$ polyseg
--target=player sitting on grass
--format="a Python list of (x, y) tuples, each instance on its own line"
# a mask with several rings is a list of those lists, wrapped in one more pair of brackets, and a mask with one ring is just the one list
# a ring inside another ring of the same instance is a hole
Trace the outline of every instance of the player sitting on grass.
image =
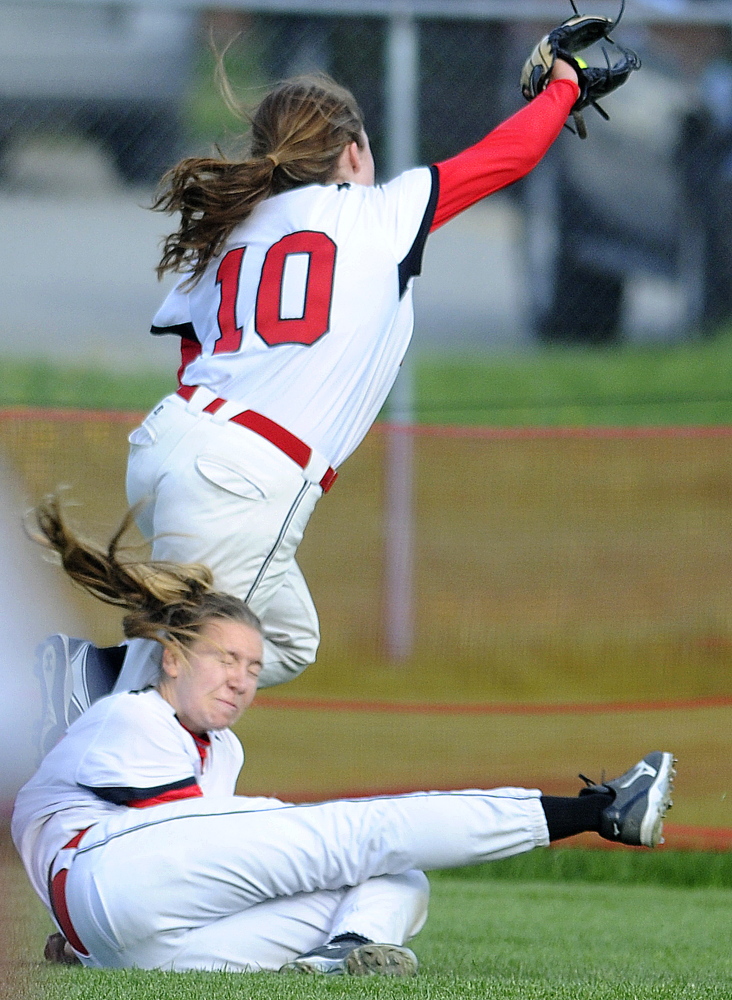
[(664, 815), (671, 803), (675, 758), (669, 753), (652, 751), (620, 778), (584, 787), (577, 798), (545, 796), (538, 790), (513, 787), (409, 794), (294, 805), (274, 799), (233, 795), (244, 753), (230, 728), (254, 699), (262, 663), (262, 624), (241, 600), (212, 590), (212, 574), (203, 566), (126, 562), (118, 554), (119, 531), (106, 551), (80, 540), (65, 523), (56, 501), (38, 508), (39, 539), (59, 553), (66, 572), (92, 594), (126, 608), (125, 632), (161, 643), (163, 665), (154, 686), (101, 698), (78, 718), (17, 796), (11, 832), (33, 885), (78, 960), (91, 967), (237, 971), (274, 970), (311, 973), (413, 975), (418, 961), (404, 943), (421, 929), (427, 916), (428, 883), (423, 870), (449, 868), (508, 857), (589, 830), (611, 841), (654, 848), (660, 841)]

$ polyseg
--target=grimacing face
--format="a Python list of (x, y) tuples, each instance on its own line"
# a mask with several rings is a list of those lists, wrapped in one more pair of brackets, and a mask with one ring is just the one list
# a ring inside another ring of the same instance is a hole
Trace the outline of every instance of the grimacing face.
[(212, 619), (201, 628), (200, 636), (187, 648), (187, 658), (167, 650), (163, 651), (162, 672), (158, 687), (161, 696), (172, 705), (180, 722), (190, 731), (197, 733), (226, 728), (234, 724), (253, 700), (262, 663), (262, 640), (260, 634), (249, 625), (225, 619)]

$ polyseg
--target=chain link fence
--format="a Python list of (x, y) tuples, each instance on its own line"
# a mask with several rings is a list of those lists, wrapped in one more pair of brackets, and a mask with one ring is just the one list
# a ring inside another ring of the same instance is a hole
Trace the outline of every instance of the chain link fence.
[[(517, 83), (522, 62), (541, 33), (572, 10), (558, 1), (512, 4), (478, 0), (359, 3), (354, 0), (304, 2), (231, 0), (219, 7), (176, 0), (65, 0), (0, 0), (0, 190), (25, 183), (28, 150), (55, 149), (59, 143), (92, 142), (118, 183), (151, 186), (181, 154), (206, 150), (235, 133), (236, 122), (227, 116), (213, 89), (211, 44), (230, 45), (227, 63), (234, 83), (245, 98), (255, 98), (270, 80), (312, 69), (325, 69), (353, 90), (362, 105), (383, 180), (396, 163), (390, 143), (404, 131), (393, 106), (408, 88), (390, 41), (396, 21), (412, 30), (417, 52), (412, 157), (425, 164), (446, 157), (477, 140), (522, 103)], [(732, 315), (732, 197), (732, 4), (707, 0), (648, 0), (632, 4), (616, 34), (619, 41), (639, 50), (645, 68), (607, 102), (610, 123), (588, 113), (589, 138), (584, 142), (566, 131), (533, 175), (494, 200), (501, 216), (480, 216), (486, 241), (504, 242), (516, 251), (514, 328), (546, 342), (612, 343), (620, 339), (667, 340), (720, 330)], [(501, 299), (487, 274), (484, 305), (465, 322), (490, 325), (490, 298)], [(456, 300), (463, 294), (458, 280), (463, 258), (455, 256)], [(589, 6), (615, 16), (614, 4)]]
[[(241, 791), (303, 799), (438, 787), (479, 787), (517, 782), (555, 794), (576, 794), (572, 774), (612, 772), (654, 746), (672, 749), (679, 757), (678, 799), (667, 839), (671, 845), (729, 849), (732, 842), (732, 803), (727, 794), (732, 734), (732, 680), (728, 666), (732, 641), (729, 582), (732, 530), (727, 508), (732, 482), (731, 428), (568, 431), (503, 431), (486, 428), (412, 428), (415, 478), (415, 640), (410, 654), (397, 662), (390, 658), (383, 618), (388, 589), (383, 531), (387, 435), (382, 427), (371, 434), (344, 467), (334, 490), (319, 504), (298, 555), (319, 611), (323, 636), (317, 662), (291, 683), (263, 692), (240, 726), (248, 754)], [(73, 411), (0, 412), (0, 456), (30, 502), (65, 483), (70, 515), (92, 538), (107, 539), (125, 511), (123, 484), (128, 432), (139, 418), (135, 415)], [(103, 645), (120, 641), (120, 611), (79, 592), (57, 568), (48, 588), (56, 597), (54, 628), (73, 629)], [(21, 502), (0, 511), (9, 523), (20, 523)], [(29, 542), (23, 554), (34, 567), (42, 561)]]

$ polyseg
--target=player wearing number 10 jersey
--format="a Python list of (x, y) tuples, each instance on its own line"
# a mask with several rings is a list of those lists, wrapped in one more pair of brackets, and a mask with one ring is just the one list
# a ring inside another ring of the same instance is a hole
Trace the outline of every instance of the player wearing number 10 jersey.
[[(253, 116), (249, 154), (240, 160), (191, 158), (167, 174), (156, 208), (180, 214), (180, 228), (167, 239), (159, 272), (178, 271), (182, 277), (154, 318), (153, 333), (180, 335), (182, 351), (178, 392), (164, 399), (131, 435), (127, 498), (139, 507), (138, 521), (157, 559), (204, 563), (214, 571), (216, 587), (244, 599), (263, 622), (265, 644), (261, 686), (286, 682), (314, 660), (319, 640), (317, 614), (294, 555), (318, 498), (331, 486), (338, 468), (365, 436), (392, 386), (413, 332), (412, 287), (429, 233), (478, 200), (520, 178), (536, 165), (560, 131), (578, 93), (574, 71), (560, 60), (545, 92), (471, 148), (437, 165), (409, 170), (384, 185), (374, 185), (374, 166), (359, 110), (351, 95), (325, 77), (296, 78), (279, 85), (266, 96)], [(153, 643), (131, 642), (116, 690), (137, 688), (157, 675)]]

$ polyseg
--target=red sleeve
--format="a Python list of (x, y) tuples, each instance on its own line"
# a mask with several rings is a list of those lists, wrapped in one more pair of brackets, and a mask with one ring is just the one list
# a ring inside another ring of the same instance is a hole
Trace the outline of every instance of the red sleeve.
[(579, 88), (572, 80), (560, 79), (551, 83), (543, 93), (492, 131), (478, 143), (452, 158), (436, 164), (439, 177), (439, 194), (430, 230), (433, 231), (476, 202), (526, 175), (539, 163), (557, 137), (579, 95)]

